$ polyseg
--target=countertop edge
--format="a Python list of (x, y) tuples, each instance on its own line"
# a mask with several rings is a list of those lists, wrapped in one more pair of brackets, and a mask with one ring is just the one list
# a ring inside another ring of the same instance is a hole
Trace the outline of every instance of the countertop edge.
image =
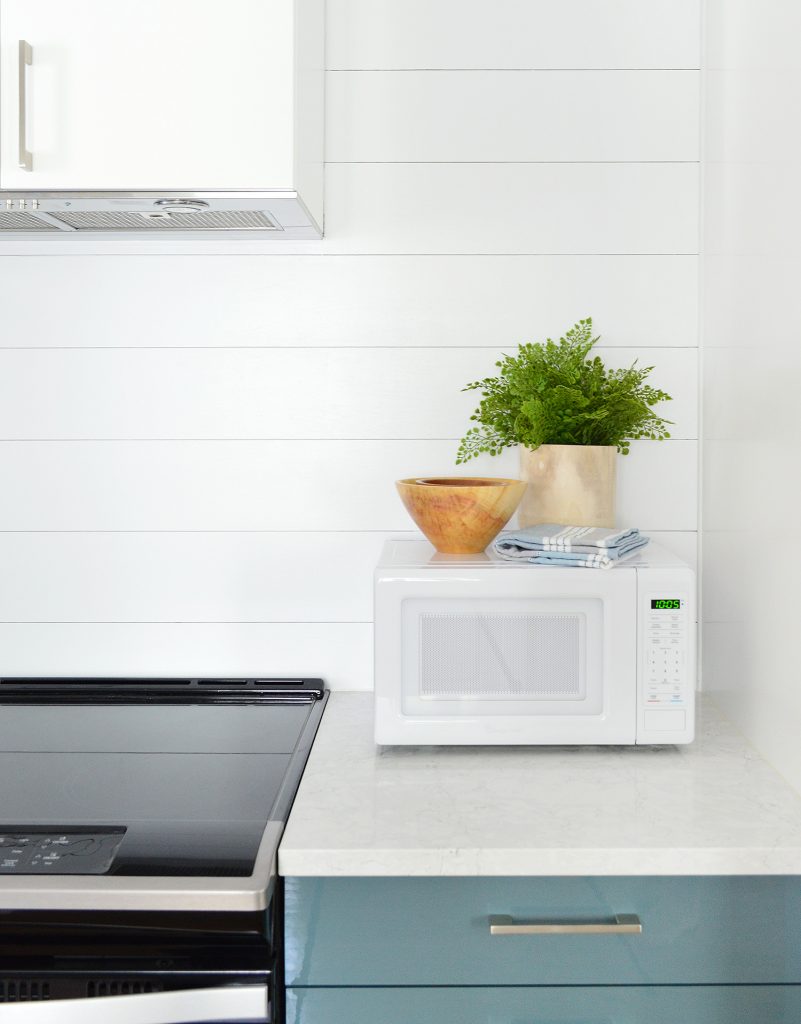
[(645, 864), (642, 850), (587, 850), (579, 852), (574, 849), (529, 852), (517, 851), (512, 854), (484, 850), (438, 851), (366, 850), (362, 851), (296, 850), (279, 851), (278, 872), (283, 877), (497, 877), (710, 876), (801, 875), (801, 849), (781, 852), (746, 848), (698, 849), (675, 848), (670, 850), (651, 850)]

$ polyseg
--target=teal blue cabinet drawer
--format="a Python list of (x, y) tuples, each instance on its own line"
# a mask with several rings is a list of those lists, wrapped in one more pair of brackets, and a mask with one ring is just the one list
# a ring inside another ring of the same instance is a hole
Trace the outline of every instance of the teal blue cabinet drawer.
[(290, 989), (287, 995), (287, 1024), (797, 1024), (801, 1019), (801, 986), (631, 987), (625, 988), (456, 988)]
[[(286, 984), (310, 986), (412, 985), (499, 985), (778, 984), (801, 983), (801, 881), (791, 877), (687, 878), (286, 878)], [(615, 915), (638, 915), (643, 934), (570, 934), (490, 935), (489, 918), (506, 914), (516, 922), (585, 923), (613, 921)]]

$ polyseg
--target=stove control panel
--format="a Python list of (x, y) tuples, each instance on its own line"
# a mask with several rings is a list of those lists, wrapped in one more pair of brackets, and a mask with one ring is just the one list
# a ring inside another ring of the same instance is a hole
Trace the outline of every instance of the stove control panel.
[(126, 831), (122, 828), (100, 830), (96, 828), (74, 829), (15, 827), (11, 828), (0, 825), (0, 875), (7, 874), (95, 875), (106, 874), (110, 869)]

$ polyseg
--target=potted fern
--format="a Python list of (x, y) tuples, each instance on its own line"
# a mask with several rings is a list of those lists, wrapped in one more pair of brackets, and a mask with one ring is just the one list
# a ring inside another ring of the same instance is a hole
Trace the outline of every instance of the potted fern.
[(495, 456), (507, 447), (520, 445), (521, 475), (529, 484), (518, 514), (521, 527), (548, 522), (582, 526), (615, 526), (616, 454), (628, 455), (631, 440), (646, 438), (658, 441), (669, 437), (668, 422), (656, 414), (652, 407), (672, 397), (645, 382), (653, 367), (639, 367), (636, 362), (626, 369), (606, 369), (600, 357), (589, 355), (599, 338), (592, 335), (592, 319), (581, 320), (558, 341), (520, 344), (516, 356), (506, 355), (497, 363), (498, 375), (468, 384), (464, 391), (481, 391), (481, 401), (470, 419), (478, 424), (467, 431), (458, 448), (457, 464), (462, 464), (484, 453)]

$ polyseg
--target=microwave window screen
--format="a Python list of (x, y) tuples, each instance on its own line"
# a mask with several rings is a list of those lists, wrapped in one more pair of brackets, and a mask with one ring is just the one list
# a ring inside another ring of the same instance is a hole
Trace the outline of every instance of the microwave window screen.
[(424, 700), (485, 699), (495, 700), (580, 701), (586, 697), (586, 618), (583, 613), (547, 614), (477, 614), (428, 612), (419, 616), (419, 697)]

